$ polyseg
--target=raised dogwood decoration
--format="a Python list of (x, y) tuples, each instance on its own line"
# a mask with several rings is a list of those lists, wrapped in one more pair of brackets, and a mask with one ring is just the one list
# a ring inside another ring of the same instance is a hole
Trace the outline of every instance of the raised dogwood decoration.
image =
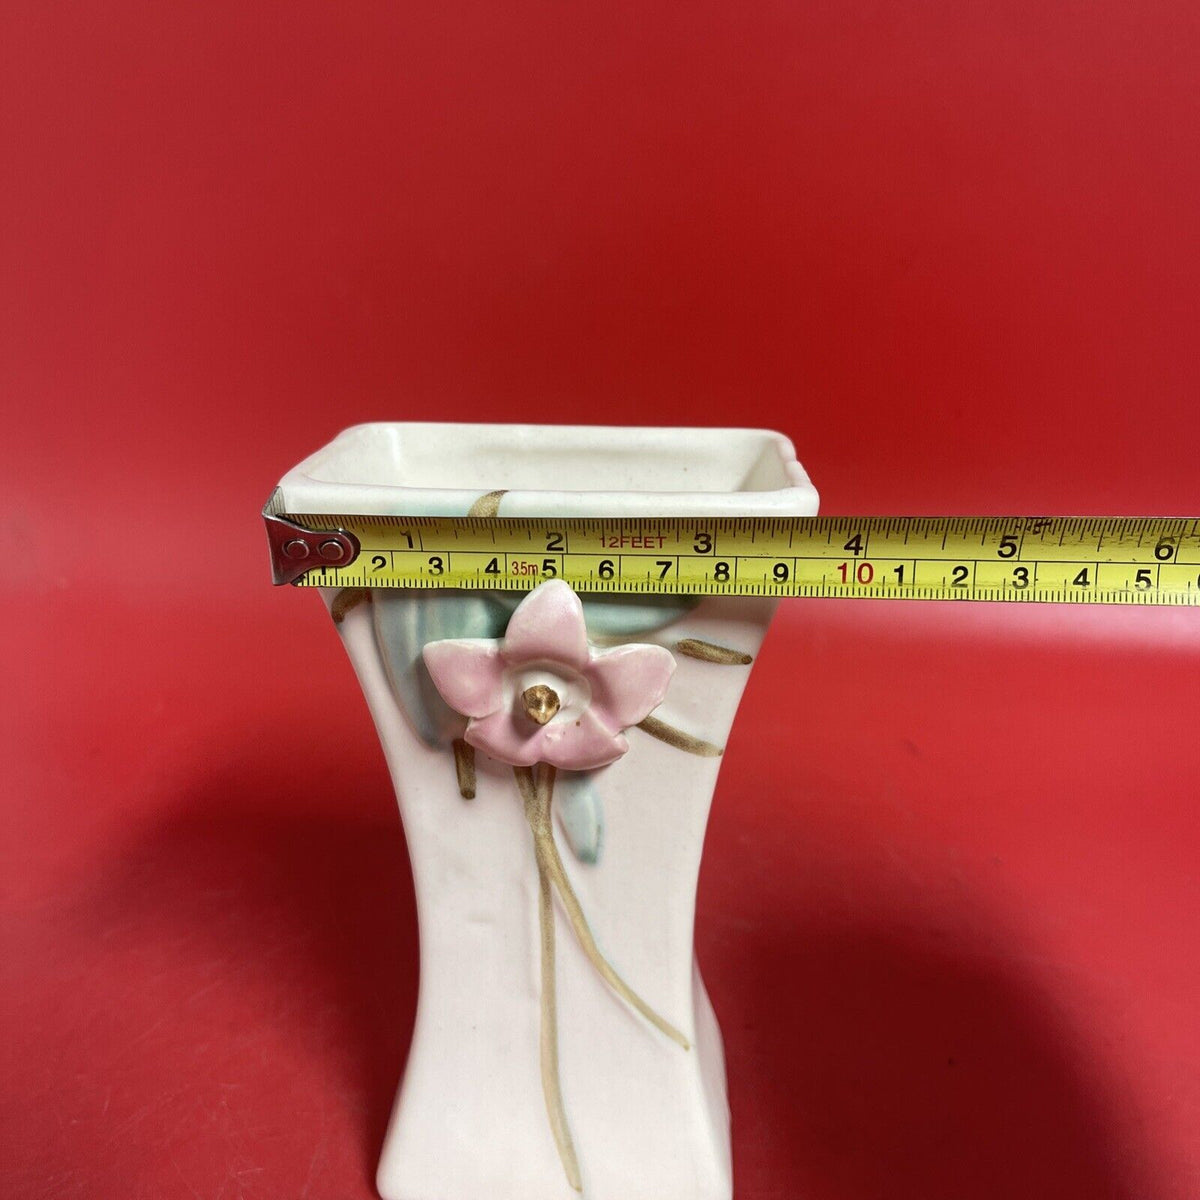
[(552, 580), (538, 586), (514, 610), (503, 639), (446, 639), (426, 644), (422, 657), (444, 702), (470, 720), (463, 736), (467, 744), (512, 767), (532, 835), (538, 872), (542, 986), (540, 1051), (542, 1083), (550, 1125), (568, 1182), (576, 1191), (582, 1188), (579, 1165), (565, 1111), (559, 1082), (553, 896), (556, 891), (581, 947), (601, 977), (625, 1001), (685, 1050), (691, 1049), (688, 1039), (633, 991), (600, 952), (555, 845), (550, 815), (556, 769), (589, 770), (604, 766), (623, 756), (630, 748), (622, 730), (643, 721), (662, 700), (676, 665), (673, 655), (662, 646), (631, 644), (600, 652), (589, 646), (582, 603), (566, 582)]
[(513, 612), (503, 639), (451, 639), (429, 643), (424, 649), (424, 660), (438, 692), (451, 708), (470, 719), (463, 740), (507, 765), (529, 767), (541, 762), (572, 771), (603, 767), (624, 755), (630, 747), (621, 731), (642, 721), (662, 702), (676, 663), (671, 653), (660, 645), (628, 644), (602, 652), (589, 647), (582, 604), (571, 586), (553, 579), (533, 590)]
[[(750, 666), (772, 614), (774, 598), (573, 592), (548, 574), (542, 554), (597, 552), (579, 517), (651, 534), (673, 520), (682, 547), (712, 543), (718, 523), (740, 517), (813, 516), (818, 500), (786, 437), (763, 430), (398, 423), (349, 429), (284, 475), (273, 510), (321, 516), (375, 514), (395, 523), (421, 562), (434, 553), (422, 543), (428, 517), (466, 518), (472, 552), (454, 563), (482, 568), (472, 586), (403, 587), (372, 586), (372, 570), (321, 573), (321, 594), (354, 666), (382, 742), (404, 823), (420, 930), (420, 976), (412, 1040), (376, 1178), (386, 1200), (562, 1200), (581, 1191), (585, 1200), (730, 1200), (733, 1190), (727, 1091), (720, 1033), (693, 950), (696, 883), (718, 767)], [(507, 517), (534, 518), (538, 535), (514, 540)]]

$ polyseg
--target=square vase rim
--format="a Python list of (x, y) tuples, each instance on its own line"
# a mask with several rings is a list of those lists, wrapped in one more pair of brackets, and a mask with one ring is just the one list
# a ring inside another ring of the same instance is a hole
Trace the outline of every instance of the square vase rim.
[(783, 483), (760, 490), (708, 489), (660, 491), (636, 488), (573, 489), (553, 488), (514, 488), (504, 490), (500, 516), (805, 516), (817, 513), (818, 495), (786, 434), (773, 430), (753, 427), (568, 424), (509, 422), (376, 422), (359, 423), (346, 428), (283, 475), (276, 490), (284, 509), (290, 513), (435, 516), (463, 515), (488, 488), (482, 484), (470, 488), (370, 482), (332, 481), (318, 474), (329, 461), (359, 439), (371, 436), (430, 433), (452, 434), (523, 433), (542, 439), (622, 435), (648, 449), (655, 441), (685, 446), (687, 439), (710, 450), (736, 438), (757, 446), (762, 456), (774, 452)]

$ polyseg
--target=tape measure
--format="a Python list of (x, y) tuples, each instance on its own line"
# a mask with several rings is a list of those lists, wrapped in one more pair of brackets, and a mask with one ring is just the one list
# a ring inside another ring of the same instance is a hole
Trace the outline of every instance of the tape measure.
[(331, 587), (528, 590), (550, 577), (563, 579), (581, 593), (668, 594), (1173, 605), (1200, 605), (1200, 518), (956, 517), (613, 518), (435, 517), (265, 514), (276, 583)]

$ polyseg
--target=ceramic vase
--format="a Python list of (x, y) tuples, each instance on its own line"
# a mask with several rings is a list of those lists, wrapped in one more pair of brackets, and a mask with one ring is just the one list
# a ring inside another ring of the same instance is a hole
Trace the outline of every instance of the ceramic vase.
[[(693, 954), (694, 899), (709, 808), (737, 705), (776, 603), (764, 598), (607, 597), (576, 593), (557, 581), (529, 592), (321, 589), (369, 705), (393, 779), (411, 858), (419, 921), (420, 972), (415, 1030), (378, 1169), (378, 1191), (388, 1200), (727, 1200), (732, 1196), (729, 1112), (720, 1032)], [(495, 516), (554, 517), (679, 516), (700, 536), (711, 517), (812, 515), (818, 500), (786, 437), (768, 431), (498, 425), (375, 424), (350, 428), (283, 478), (279, 498), (289, 513)]]

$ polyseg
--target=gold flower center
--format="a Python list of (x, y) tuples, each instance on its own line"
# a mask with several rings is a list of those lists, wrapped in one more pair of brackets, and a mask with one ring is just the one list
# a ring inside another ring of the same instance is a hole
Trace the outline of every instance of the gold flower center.
[(552, 688), (544, 684), (537, 684), (526, 689), (521, 695), (525, 711), (528, 717), (539, 725), (546, 725), (557, 713), (562, 705), (559, 696)]

